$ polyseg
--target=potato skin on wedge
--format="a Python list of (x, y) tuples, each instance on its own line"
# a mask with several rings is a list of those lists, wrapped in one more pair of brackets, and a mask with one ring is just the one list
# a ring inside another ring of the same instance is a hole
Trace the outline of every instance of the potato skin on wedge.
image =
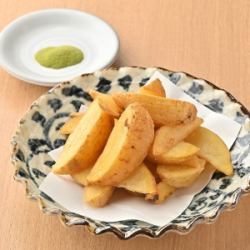
[(136, 93), (114, 93), (112, 96), (119, 106), (126, 108), (129, 104), (137, 102), (144, 106), (150, 114), (156, 126), (168, 125), (172, 126), (189, 123), (189, 122), (193, 121), (196, 117), (197, 112), (196, 108), (193, 104), (183, 101), (172, 99), (165, 99), (167, 98), (152, 95), (148, 95)]
[(71, 174), (75, 173), (92, 166), (95, 162), (102, 151), (110, 134), (113, 127), (113, 117), (109, 115), (100, 108), (97, 101), (93, 101), (85, 114), (80, 121), (77, 126), (74, 130), (69, 136), (64, 146), (63, 151), (55, 165), (53, 167), (53, 172), (57, 174)]
[(114, 191), (114, 187), (106, 186), (97, 186), (93, 185), (95, 186), (86, 186), (84, 189), (84, 201), (93, 207), (102, 207), (107, 204), (111, 197)]
[(147, 154), (154, 137), (154, 125), (151, 117), (145, 108), (141, 105), (137, 103), (129, 105), (116, 123), (113, 130), (102, 153), (93, 167), (87, 179), (90, 184), (110, 185), (115, 186), (117, 185), (129, 176), (134, 170), (140, 166)]

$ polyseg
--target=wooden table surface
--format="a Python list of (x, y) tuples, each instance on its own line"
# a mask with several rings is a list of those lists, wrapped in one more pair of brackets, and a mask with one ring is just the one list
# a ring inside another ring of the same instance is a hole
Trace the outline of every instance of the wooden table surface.
[[(98, 15), (112, 25), (119, 35), (121, 43), (120, 55), (115, 65), (122, 66), (127, 65), (160, 66), (175, 70), (182, 70), (215, 83), (219, 86), (228, 90), (250, 109), (249, 89), (250, 65), (250, 0), (163, 0), (123, 0), (119, 1), (111, 0), (42, 0), (38, 1), (24, 0), (0, 1), (0, 30), (12, 20), (23, 14), (40, 9), (57, 7), (78, 9)], [(234, 249), (241, 250), (250, 249), (250, 211), (249, 206), (250, 196), (243, 197), (234, 211), (223, 213), (215, 223), (210, 225), (198, 225), (189, 235), (181, 236), (174, 233), (170, 233), (156, 240), (141, 237), (137, 237), (128, 241), (121, 241), (113, 235), (107, 234), (96, 236), (92, 235), (82, 227), (64, 228), (57, 217), (44, 215), (39, 209), (37, 204), (26, 199), (23, 185), (14, 182), (13, 177), (14, 169), (10, 163), (10, 138), (23, 114), (33, 101), (46, 91), (46, 88), (30, 85), (14, 78), (0, 68), (1, 87), (0, 92), (0, 157), (1, 161), (0, 186), (0, 250), (15, 249), (19, 250), (40, 249), (50, 250), (67, 249), (108, 249), (123, 250), (148, 249), (152, 250), (171, 249), (181, 250), (188, 249), (201, 249), (205, 250), (218, 249)]]

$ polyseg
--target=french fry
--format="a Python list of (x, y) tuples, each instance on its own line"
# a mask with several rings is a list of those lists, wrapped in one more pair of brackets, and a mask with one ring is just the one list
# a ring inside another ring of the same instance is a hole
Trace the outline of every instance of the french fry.
[(156, 192), (156, 182), (154, 177), (150, 171), (149, 171), (147, 167), (144, 163), (142, 164), (127, 178), (117, 185), (117, 187), (123, 188), (132, 192), (134, 192), (144, 194), (155, 194)]
[(125, 108), (132, 103), (139, 103), (145, 107), (145, 108), (150, 114), (156, 126), (161, 126), (166, 125), (173, 126), (182, 124), (186, 124), (192, 121), (196, 118), (196, 114), (197, 112), (196, 108), (193, 104), (183, 101), (171, 99), (168, 99), (161, 97), (151, 95), (147, 95), (136, 93), (114, 93), (112, 96), (117, 103), (120, 107)]
[(90, 90), (89, 93), (90, 94), (92, 98), (97, 100), (100, 106), (104, 111), (113, 116), (117, 118), (119, 117), (123, 110), (118, 106), (111, 95), (105, 94), (99, 92), (94, 90)]
[(156, 180), (157, 183), (159, 180), (160, 180), (156, 171), (157, 164), (155, 162), (151, 161), (150, 161), (146, 158), (144, 161), (144, 163), (152, 174), (153, 174)]
[(85, 169), (80, 172), (73, 174), (71, 174), (71, 177), (79, 184), (83, 186), (87, 186), (88, 182), (87, 184), (87, 177), (89, 174), (91, 170), (91, 166), (90, 168)]
[(152, 149), (153, 155), (160, 155), (167, 152), (170, 149), (182, 141), (191, 133), (202, 124), (203, 120), (202, 119), (198, 117), (189, 123), (176, 126), (163, 126), (156, 130)]
[(182, 163), (178, 165), (159, 165), (157, 168), (157, 172), (162, 180), (172, 187), (178, 188), (187, 187), (191, 185), (198, 177), (204, 169), (205, 165), (205, 161), (194, 157), (193, 159), (186, 162), (187, 163)]
[(148, 159), (153, 162), (160, 164), (166, 164), (173, 163), (175, 164), (186, 161), (191, 158), (198, 153), (199, 149), (199, 148), (189, 143), (185, 142), (179, 142), (179, 143), (165, 153), (158, 155), (155, 156), (152, 151), (152, 148), (148, 155), (147, 159)]
[(60, 129), (60, 133), (66, 135), (71, 134), (76, 127), (80, 121), (84, 114), (85, 113), (76, 112), (72, 114), (69, 119)]
[(155, 204), (159, 204), (164, 202), (176, 189), (176, 188), (169, 185), (166, 182), (162, 181), (158, 183), (156, 189), (157, 190), (156, 194), (147, 194), (145, 198), (147, 200), (153, 200)]
[(188, 142), (200, 148), (198, 155), (203, 158), (207, 161), (219, 171), (227, 175), (232, 175), (233, 173), (233, 169), (231, 161), (230, 153), (227, 147), (223, 141), (222, 142), (221, 138), (211, 131), (206, 128), (202, 127), (199, 127), (191, 134), (185, 139)]
[(118, 184), (128, 177), (136, 168), (138, 168), (146, 156), (153, 139), (154, 133), (154, 127), (152, 119), (146, 109), (138, 103), (135, 103), (128, 106), (116, 123), (107, 143), (103, 151), (91, 171), (88, 177), (88, 182), (91, 184), (110, 185), (114, 186)]
[(91, 170), (91, 168), (87, 168), (78, 173), (74, 174), (71, 175), (74, 181), (81, 185), (85, 187), (84, 190), (84, 201), (93, 207), (101, 207), (107, 204), (107, 203), (110, 199), (113, 193), (114, 189), (113, 187), (106, 187), (94, 185), (92, 186), (86, 186), (88, 185), (87, 181), (87, 177), (89, 174)]
[(86, 186), (84, 189), (84, 201), (93, 207), (102, 207), (107, 204), (111, 197), (114, 191), (114, 187), (106, 186)]
[(92, 166), (95, 162), (101, 153), (105, 145), (111, 131), (113, 127), (113, 117), (109, 115), (100, 108), (98, 102), (94, 101), (90, 106), (85, 114), (81, 119), (79, 123), (72, 133), (70, 134), (68, 138), (61, 154), (58, 160), (53, 167), (52, 171), (57, 174), (73, 174)]
[(149, 83), (150, 84), (145, 85), (139, 89), (139, 92), (140, 94), (151, 95), (162, 97), (166, 97), (166, 94), (161, 82), (159, 79), (156, 79)]

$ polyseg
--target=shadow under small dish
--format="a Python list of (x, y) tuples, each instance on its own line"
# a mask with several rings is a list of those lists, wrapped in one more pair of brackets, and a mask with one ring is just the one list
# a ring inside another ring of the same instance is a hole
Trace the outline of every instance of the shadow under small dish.
[[(180, 233), (188, 233), (197, 223), (208, 223), (214, 221), (223, 209), (235, 207), (241, 195), (248, 192), (250, 188), (249, 182), (250, 176), (250, 152), (249, 148), (250, 138), (250, 112), (229, 93), (204, 80), (196, 78), (186, 73), (172, 71), (160, 68), (123, 67), (121, 68), (112, 68), (89, 74), (85, 74), (71, 81), (62, 83), (56, 86), (46, 94), (40, 97), (31, 107), (21, 121), (12, 142), (13, 146), (12, 161), (16, 168), (15, 179), (25, 183), (27, 196), (38, 201), (43, 212), (50, 214), (58, 214), (65, 225), (84, 225), (92, 232), (96, 234), (107, 232), (113, 232), (122, 239), (128, 239), (140, 234), (155, 238), (169, 231), (174, 231)], [(194, 198), (186, 210), (169, 224), (162, 226), (157, 226), (137, 220), (130, 220), (111, 222), (100, 221), (73, 213), (67, 210), (54, 201), (44, 193), (39, 190), (39, 186), (50, 171), (54, 161), (48, 156), (48, 152), (63, 145), (67, 139), (59, 131), (72, 112), (77, 112), (82, 104), (88, 105), (93, 100), (86, 91), (91, 88), (104, 93), (109, 93), (121, 91), (136, 91), (148, 81), (155, 71), (159, 71), (168, 77), (175, 84), (198, 101), (215, 112), (223, 114), (240, 123), (242, 128), (234, 144), (230, 150), (234, 171), (233, 176), (229, 177), (217, 172), (213, 176), (208, 185), (198, 194)]]

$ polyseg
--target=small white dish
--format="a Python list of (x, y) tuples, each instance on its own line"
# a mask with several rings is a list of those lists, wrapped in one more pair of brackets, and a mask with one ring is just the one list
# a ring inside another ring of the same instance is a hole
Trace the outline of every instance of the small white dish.
[[(24, 81), (39, 85), (48, 86), (52, 86), (56, 83), (69, 80), (84, 73), (90, 73), (105, 68), (113, 63), (118, 53), (119, 47), (119, 39), (113, 28), (99, 18), (90, 14), (76, 10), (66, 9), (49, 9), (27, 14), (17, 19), (8, 25), (0, 34), (0, 65), (7, 71), (14, 76)], [(84, 54), (84, 60), (79, 64), (60, 69), (52, 69), (41, 66), (34, 58), (35, 53), (42, 48), (53, 46), (59, 46), (61, 45), (71, 45), (80, 48)]]

